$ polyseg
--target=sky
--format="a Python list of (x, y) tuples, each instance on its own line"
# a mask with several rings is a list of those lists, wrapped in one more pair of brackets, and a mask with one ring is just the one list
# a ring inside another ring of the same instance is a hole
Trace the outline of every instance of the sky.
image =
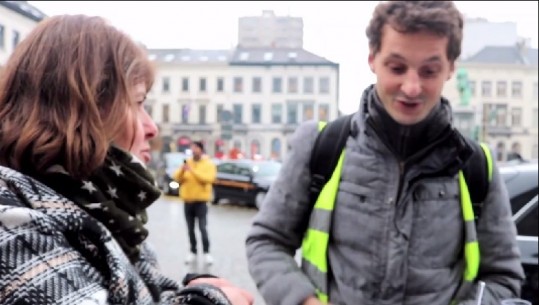
[[(238, 18), (245, 16), (260, 16), (263, 10), (273, 10), (277, 16), (302, 17), (304, 26), (304, 49), (339, 64), (340, 68), (339, 109), (344, 113), (350, 113), (357, 110), (362, 91), (375, 80), (367, 64), (368, 44), (365, 34), (365, 30), (377, 1), (211, 1), (56, 1), (28, 1), (49, 16), (60, 14), (76, 14), (97, 15), (106, 18), (115, 26), (150, 48), (231, 49), (237, 44)], [(533, 47), (538, 48), (538, 1), (492, 1), (488, 2), (472, 1), (456, 1), (457, 6), (463, 14), (469, 17), (480, 17), (496, 22), (516, 21), (518, 34), (523, 37), (529, 37)]]

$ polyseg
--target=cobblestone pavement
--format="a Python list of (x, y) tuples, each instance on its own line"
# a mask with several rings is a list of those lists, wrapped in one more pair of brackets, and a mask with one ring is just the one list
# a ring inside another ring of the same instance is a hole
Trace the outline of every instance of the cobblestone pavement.
[[(265, 305), (248, 272), (245, 254), (245, 238), (253, 217), (256, 213), (257, 209), (227, 204), (215, 206), (209, 204), (208, 228), (210, 243), (210, 251), (216, 262), (208, 269), (203, 266), (201, 258), (198, 263), (190, 266), (184, 264), (184, 260), (189, 248), (187, 232), (182, 203), (178, 198), (164, 196), (148, 209), (149, 220), (148, 227), (150, 233), (149, 240), (157, 253), (163, 273), (172, 278), (180, 281), (187, 272), (207, 272), (220, 276), (249, 291), (255, 296), (255, 305)], [(196, 228), (200, 248), (201, 247), (198, 227)]]

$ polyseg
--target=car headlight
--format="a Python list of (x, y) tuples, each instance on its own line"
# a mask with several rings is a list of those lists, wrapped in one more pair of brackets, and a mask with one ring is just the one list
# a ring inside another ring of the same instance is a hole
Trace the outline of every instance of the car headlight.
[(179, 188), (179, 183), (174, 181), (173, 181), (169, 183), (169, 187), (172, 189), (176, 189)]

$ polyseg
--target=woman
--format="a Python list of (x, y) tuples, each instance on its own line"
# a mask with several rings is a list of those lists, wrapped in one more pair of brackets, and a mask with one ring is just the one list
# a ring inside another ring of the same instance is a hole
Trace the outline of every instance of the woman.
[(152, 68), (144, 51), (129, 38), (99, 18), (78, 15), (52, 17), (41, 22), (15, 50), (0, 77), (0, 304), (233, 304), (237, 305), (252, 304), (252, 296), (222, 279), (191, 275), (183, 282), (189, 286), (184, 288), (159, 273), (154, 255), (145, 242), (148, 232), (144, 226), (147, 220), (145, 209), (159, 197), (160, 193), (143, 163), (150, 161), (149, 140), (156, 136), (158, 129), (142, 105), (153, 80)]

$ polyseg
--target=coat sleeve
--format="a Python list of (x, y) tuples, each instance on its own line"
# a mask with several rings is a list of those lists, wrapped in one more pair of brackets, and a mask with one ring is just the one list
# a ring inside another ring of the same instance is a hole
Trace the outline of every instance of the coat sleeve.
[[(524, 280), (524, 272), (521, 263), (520, 254), (516, 237), (516, 227), (512, 219), (512, 212), (508, 193), (504, 182), (495, 164), (493, 170), (493, 178), (489, 186), (489, 190), (482, 210), (482, 214), (477, 227), (478, 240), (480, 248), (480, 267), (477, 280), (485, 282), (485, 288), (481, 305), (499, 305), (501, 300), (516, 297), (520, 295), (521, 286)], [(477, 285), (468, 292), (467, 300), (460, 304), (475, 304)]]
[(65, 238), (56, 232), (48, 232), (39, 224), (52, 221), (42, 214), (27, 208), (0, 205), (0, 304), (52, 304), (72, 304), (103, 305), (108, 304), (107, 297), (107, 291), (96, 278), (92, 278), (87, 271), (87, 264), (81, 264), (82, 256), (70, 246)]
[(261, 209), (255, 218), (246, 241), (246, 246), (249, 270), (258, 288), (268, 305), (287, 304), (301, 304), (306, 298), (315, 294), (315, 288), (299, 267), (294, 258), (296, 250), (300, 247), (309, 218), (310, 206), (308, 199), (308, 189), (310, 182), (310, 175), (309, 164), (311, 151), (318, 132), (316, 122), (308, 122), (299, 126), (289, 142), (289, 150), (278, 177), (269, 190)]

